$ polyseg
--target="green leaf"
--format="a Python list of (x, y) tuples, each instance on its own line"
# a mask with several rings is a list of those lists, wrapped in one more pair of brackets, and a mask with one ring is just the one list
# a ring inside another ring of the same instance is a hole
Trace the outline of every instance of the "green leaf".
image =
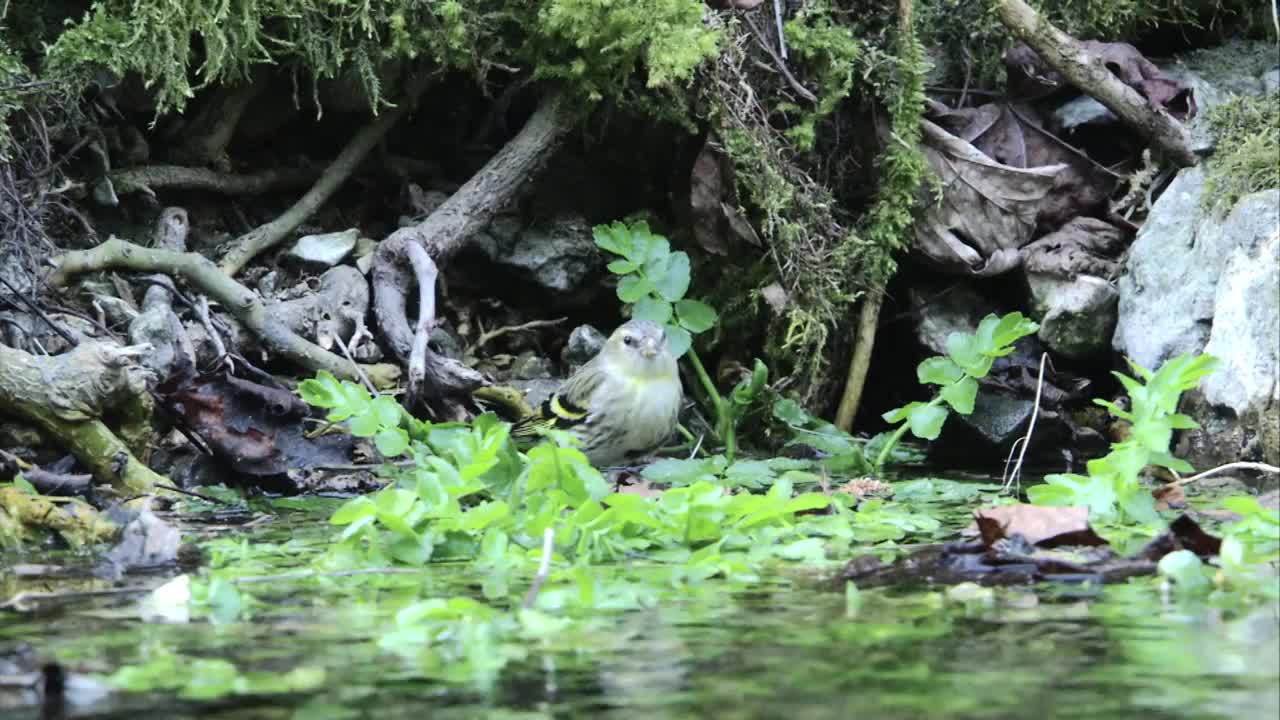
[(350, 417), (348, 423), (350, 431), (355, 437), (373, 437), (382, 428), (377, 414), (369, 409)]
[(398, 427), (402, 413), (400, 404), (393, 397), (386, 395), (381, 395), (372, 401), (372, 410), (376, 416), (380, 426), (385, 428), (392, 427)]
[(652, 281), (658, 293), (667, 300), (673, 302), (681, 300), (689, 288), (691, 275), (690, 261), (688, 255), (683, 252), (674, 252), (659, 260), (646, 264), (646, 273)]
[(705, 332), (714, 326), (718, 319), (716, 311), (708, 305), (697, 300), (683, 299), (676, 303), (675, 312), (681, 326), (693, 333)]
[(636, 271), (639, 267), (639, 265), (629, 260), (616, 260), (608, 263), (607, 267), (610, 272), (616, 275), (627, 275)]
[(367, 497), (362, 496), (351, 499), (334, 512), (330, 519), (330, 523), (334, 525), (347, 525), (361, 518), (376, 515), (376, 508), (371, 500)]
[(388, 427), (379, 431), (374, 437), (374, 443), (379, 453), (386, 458), (398, 457), (407, 451), (409, 447), (409, 438), (407, 433), (399, 427)]
[(315, 378), (308, 379), (299, 384), (298, 391), (299, 396), (310, 405), (323, 408), (333, 408), (343, 403), (344, 397), (339, 381), (328, 371), (319, 371)]
[(1172, 580), (1179, 592), (1190, 594), (1197, 594), (1207, 592), (1211, 587), (1211, 582), (1208, 577), (1204, 565), (1200, 559), (1193, 551), (1183, 549), (1166, 554), (1159, 562), (1157, 568), (1160, 574)]
[(692, 343), (692, 337), (688, 331), (678, 325), (668, 324), (665, 327), (667, 335), (669, 349), (674, 357), (679, 358), (683, 356), (689, 349)]
[(813, 419), (797, 402), (789, 398), (783, 398), (776, 401), (772, 409), (773, 417), (786, 424), (799, 427), (807, 426)]
[(967, 416), (973, 412), (979, 387), (978, 382), (971, 377), (965, 377), (960, 381), (942, 388), (940, 395), (955, 411)]
[(39, 494), (38, 490), (19, 472), (13, 479), (12, 484), (27, 494), (33, 496), (38, 496)]
[(935, 440), (940, 434), (944, 422), (948, 414), (945, 408), (938, 405), (922, 403), (910, 411), (907, 419), (910, 430), (918, 438), (928, 440)]
[(598, 225), (593, 228), (593, 238), (597, 246), (604, 250), (618, 255), (627, 256), (632, 252), (632, 234), (625, 225), (620, 222), (615, 222), (609, 225)]
[(950, 359), (972, 377), (981, 378), (986, 376), (993, 362), (993, 358), (982, 353), (978, 342), (973, 335), (959, 332), (952, 332), (947, 339), (947, 352)]
[(949, 358), (938, 356), (929, 358), (921, 362), (917, 368), (918, 381), (923, 384), (949, 385), (958, 381), (965, 375), (962, 368)]
[(617, 289), (617, 296), (624, 303), (634, 303), (647, 296), (655, 289), (653, 283), (639, 275), (626, 275), (619, 283)]
[(631, 314), (633, 319), (649, 320), (661, 324), (667, 323), (672, 318), (672, 305), (667, 301), (651, 297), (642, 297), (633, 305)]

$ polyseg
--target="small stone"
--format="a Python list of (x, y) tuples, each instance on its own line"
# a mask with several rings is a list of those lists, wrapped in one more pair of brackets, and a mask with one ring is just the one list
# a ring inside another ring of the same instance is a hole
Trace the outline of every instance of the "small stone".
[(511, 371), (511, 376), (518, 379), (531, 380), (551, 377), (551, 363), (548, 359), (530, 350), (521, 353), (513, 364)]
[(335, 266), (344, 260), (355, 248), (360, 235), (359, 230), (353, 228), (338, 232), (304, 236), (298, 240), (287, 254), (294, 259), (327, 267)]
[(568, 341), (561, 352), (561, 359), (564, 364), (572, 369), (584, 364), (600, 352), (606, 341), (606, 337), (597, 329), (589, 325), (580, 325), (571, 331)]
[(1090, 275), (1080, 275), (1072, 279), (1041, 273), (1028, 273), (1027, 278), (1032, 300), (1032, 313), (1040, 323), (1039, 338), (1051, 351), (1073, 359), (1083, 359), (1103, 354), (1109, 350), (1117, 320), (1119, 293), (1112, 284), (1101, 278)]

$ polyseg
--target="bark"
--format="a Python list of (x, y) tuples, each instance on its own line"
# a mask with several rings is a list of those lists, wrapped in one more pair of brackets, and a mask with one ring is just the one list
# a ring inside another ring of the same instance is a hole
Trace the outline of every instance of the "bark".
[(242, 195), (256, 195), (279, 190), (306, 187), (314, 182), (321, 174), (320, 168), (273, 168), (245, 174), (222, 172), (214, 170), (176, 165), (147, 165), (114, 172), (109, 176), (118, 196), (141, 191), (154, 196), (156, 190), (191, 190), (215, 193), (231, 196)]
[(289, 209), (274, 220), (251, 231), (237, 240), (232, 248), (222, 259), (221, 268), (228, 276), (233, 276), (255, 257), (279, 243), (320, 208), (356, 170), (373, 149), (416, 102), (426, 85), (427, 75), (419, 71), (411, 77), (403, 99), (398, 107), (383, 112), (372, 122), (359, 130), (342, 151), (325, 170), (306, 194)]
[[(337, 376), (359, 381), (358, 375), (350, 362), (325, 350), (295, 333), (280, 318), (269, 312), (259, 296), (224, 273), (210, 260), (196, 253), (184, 253), (144, 248), (117, 238), (113, 238), (89, 250), (69, 252), (53, 260), (57, 269), (50, 278), (50, 284), (64, 287), (75, 275), (109, 269), (123, 269), (147, 272), (159, 272), (180, 277), (219, 303), (250, 331), (261, 338), (267, 349), (311, 371), (327, 370)], [(372, 381), (380, 387), (393, 386), (400, 373), (400, 369), (392, 364), (365, 365), (364, 370)]]
[(252, 80), (241, 85), (233, 87), (221, 86), (215, 88), (186, 131), (186, 142), (178, 152), (183, 161), (199, 165), (223, 165), (227, 164), (226, 149), (249, 103), (265, 89), (267, 82)]
[(1135, 90), (1125, 84), (1111, 72), (1099, 58), (1085, 50), (1081, 43), (1052, 25), (1022, 0), (996, 0), (996, 8), (1003, 23), (1020, 39), (1033, 49), (1048, 64), (1081, 90), (1091, 95), (1181, 166), (1194, 166), (1199, 160), (1191, 150), (1189, 130), (1160, 107), (1153, 107)]
[[(145, 452), (151, 435), (150, 422), (152, 403), (146, 388), (146, 372), (133, 362), (146, 348), (123, 348), (105, 343), (85, 343), (66, 354), (41, 358), (0, 344), (0, 406), (4, 413), (32, 425), (75, 456), (101, 482), (108, 483), (124, 494), (151, 492), (156, 482), (164, 482), (164, 478), (153, 472), (134, 455)], [(102, 420), (111, 416), (119, 429), (119, 437)]]
[[(407, 249), (412, 245), (423, 247), (434, 262), (442, 265), (516, 197), (529, 181), (541, 171), (570, 128), (571, 110), (559, 94), (545, 97), (517, 135), (510, 141), (452, 196), (421, 223), (397, 230), (380, 243), (374, 257), (372, 277), (375, 300), (375, 313), (384, 336), (394, 353), (406, 363), (411, 357), (415, 333), (408, 320), (406, 305), (407, 293), (414, 283)], [(428, 356), (425, 383), (428, 394), (458, 395), (469, 392), (480, 385), (483, 378), (458, 363)]]

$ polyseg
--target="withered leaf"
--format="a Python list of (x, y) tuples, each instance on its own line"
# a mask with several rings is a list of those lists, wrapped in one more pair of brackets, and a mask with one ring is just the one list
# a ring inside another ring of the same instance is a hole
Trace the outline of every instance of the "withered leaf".
[(1075, 506), (1063, 507), (1046, 507), (1027, 504), (1012, 505), (978, 509), (974, 515), (984, 546), (991, 547), (996, 541), (1019, 534), (1034, 546), (1047, 547), (1062, 545), (1106, 545), (1107, 543), (1093, 531), (1088, 522), (1088, 508)]

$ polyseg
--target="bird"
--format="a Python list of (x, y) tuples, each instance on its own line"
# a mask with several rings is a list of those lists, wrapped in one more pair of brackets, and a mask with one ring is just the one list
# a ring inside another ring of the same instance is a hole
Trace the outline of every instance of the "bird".
[(577, 440), (580, 449), (591, 463), (598, 467), (611, 467), (633, 458), (651, 453), (664, 443), (676, 428), (684, 394), (675, 359), (670, 349), (665, 328), (657, 322), (633, 318), (617, 328), (595, 356), (569, 376), (548, 399), (512, 423), (511, 437), (519, 441), (539, 437), (546, 428), (564, 430)]

